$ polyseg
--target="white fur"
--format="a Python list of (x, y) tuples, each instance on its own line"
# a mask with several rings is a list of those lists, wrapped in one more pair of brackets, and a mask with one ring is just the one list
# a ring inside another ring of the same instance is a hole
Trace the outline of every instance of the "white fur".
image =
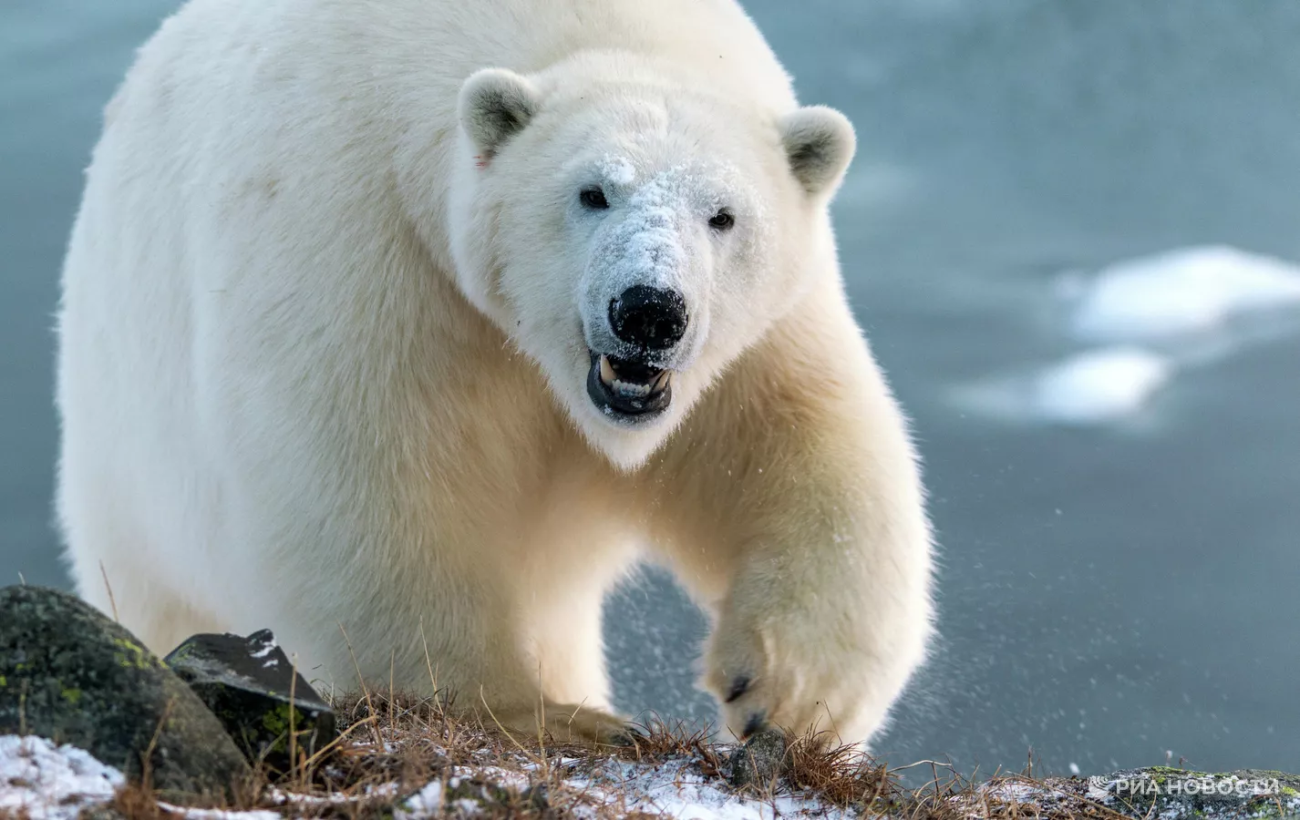
[[(703, 683), (723, 697), (743, 678), (751, 683), (722, 715), (736, 733), (756, 715), (799, 730), (815, 724), (858, 742), (876, 730), (923, 653), (931, 631), (929, 535), (913, 451), (901, 416), (845, 303), (826, 207), (854, 150), (852, 128), (832, 110), (798, 107), (786, 75), (751, 22), (731, 0), (374, 0), (192, 0), (146, 45), (109, 109), (66, 260), (58, 396), (64, 424), (58, 505), (80, 594), (107, 611), (104, 570), (124, 624), (161, 652), (195, 631), (273, 629), (313, 676), (348, 688), (356, 665), (372, 681), (451, 689), (464, 709), (486, 704), (505, 726), (534, 726), (543, 693), (549, 728), (591, 738), (614, 731), (600, 640), (600, 600), (648, 541), (716, 620)], [(671, 407), (653, 424), (612, 423), (585, 394), (590, 347), (613, 344), (605, 314), (609, 300), (631, 281), (670, 285), (684, 293), (691, 317), (686, 339), (663, 359), (675, 372)], [(576, 196), (583, 184), (603, 185), (610, 209), (583, 211)], [(706, 221), (723, 206), (735, 214), (735, 228), (718, 233)]]

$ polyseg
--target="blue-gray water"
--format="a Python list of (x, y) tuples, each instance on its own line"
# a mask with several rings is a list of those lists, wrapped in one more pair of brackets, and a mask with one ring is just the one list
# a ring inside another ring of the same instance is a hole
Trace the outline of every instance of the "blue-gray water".
[[(1171, 247), (1217, 241), (1300, 261), (1300, 4), (1286, 0), (1166, 0), (1141, 3), (1008, 0), (811, 0), (797, 4), (766, 0), (748, 5), (798, 82), (801, 97), (845, 109), (859, 127), (861, 151), (835, 212), (853, 302), (918, 429), (942, 548), (942, 645), (878, 747), (895, 766), (921, 757), (950, 758), (962, 769), (1022, 766), (1031, 746), (1046, 769), (1092, 771), (1182, 758), (1209, 769), (1252, 766), (1300, 770), (1300, 503), (1300, 336), (1284, 333), (1176, 379), (1137, 426), (1065, 429), (981, 417), (950, 400), (954, 385), (1058, 355), (1067, 348), (1049, 310), (1055, 274)], [(66, 585), (49, 520), (56, 433), (52, 403), (53, 313), (60, 260), (101, 108), (141, 43), (174, 1), (8, 0), (0, 8), (0, 580)], [(689, 679), (702, 623), (660, 579), (611, 601), (610, 654), (623, 707), (686, 716), (705, 713)]]

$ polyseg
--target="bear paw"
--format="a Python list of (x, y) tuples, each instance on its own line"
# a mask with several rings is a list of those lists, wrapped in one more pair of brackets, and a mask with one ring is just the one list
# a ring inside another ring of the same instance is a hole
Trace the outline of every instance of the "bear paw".
[(536, 738), (544, 725), (546, 734), (554, 741), (562, 743), (585, 743), (601, 745), (633, 746), (642, 735), (635, 726), (623, 718), (602, 710), (579, 705), (546, 702), (543, 710), (531, 708), (496, 710), (486, 725), (493, 725), (493, 720), (508, 733)]
[(723, 614), (711, 642), (704, 685), (721, 700), (724, 724), (741, 741), (770, 725), (804, 736), (821, 745), (863, 742), (875, 728), (884, 709), (872, 709), (872, 680), (879, 672), (873, 661), (877, 656), (863, 644), (861, 631), (852, 630), (855, 634), (837, 634), (802, 615), (745, 618), (734, 613)]

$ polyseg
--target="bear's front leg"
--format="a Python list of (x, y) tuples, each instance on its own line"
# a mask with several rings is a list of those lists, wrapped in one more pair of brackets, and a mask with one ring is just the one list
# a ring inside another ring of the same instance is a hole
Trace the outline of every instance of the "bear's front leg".
[(704, 685), (720, 699), (725, 727), (742, 739), (768, 723), (798, 732), (820, 731), (824, 742), (862, 743), (878, 730), (914, 669), (922, 663), (932, 628), (930, 536), (916, 462), (903, 419), (841, 298), (834, 292), (819, 300), (816, 294), (740, 360), (690, 418), (680, 436), (656, 465), (661, 543), (685, 583), (713, 613), (716, 623), (706, 651)]
[(706, 653), (705, 685), (722, 703), (724, 726), (741, 739), (769, 723), (799, 733), (817, 732), (827, 744), (866, 742), (881, 726), (912, 671), (922, 662), (931, 626), (920, 555), (909, 555), (891, 532), (857, 526), (844, 498), (819, 504), (809, 498), (786, 509), (787, 522), (773, 522), (772, 536), (755, 538), (738, 564), (725, 598), (717, 608), (715, 628)]

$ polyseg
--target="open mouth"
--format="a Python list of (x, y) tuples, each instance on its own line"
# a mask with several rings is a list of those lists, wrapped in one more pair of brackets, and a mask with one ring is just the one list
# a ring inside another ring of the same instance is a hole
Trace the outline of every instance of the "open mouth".
[(672, 371), (657, 368), (641, 363), (592, 352), (587, 387), (589, 396), (598, 409), (607, 415), (628, 420), (642, 420), (655, 416), (667, 408), (671, 401), (671, 389)]

